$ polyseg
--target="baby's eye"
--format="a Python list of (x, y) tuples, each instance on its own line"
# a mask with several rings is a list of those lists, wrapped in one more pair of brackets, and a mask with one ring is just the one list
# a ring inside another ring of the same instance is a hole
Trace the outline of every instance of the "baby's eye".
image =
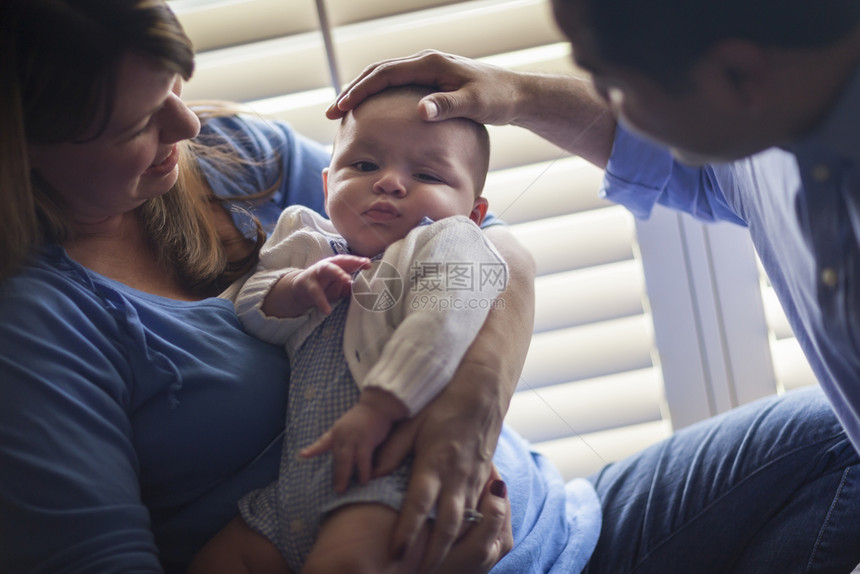
[(369, 172), (374, 171), (379, 168), (375, 163), (368, 161), (358, 161), (353, 164), (353, 167), (357, 170), (361, 172)]
[(419, 173), (415, 175), (418, 180), (431, 183), (443, 183), (443, 180), (436, 176), (431, 174), (425, 173)]

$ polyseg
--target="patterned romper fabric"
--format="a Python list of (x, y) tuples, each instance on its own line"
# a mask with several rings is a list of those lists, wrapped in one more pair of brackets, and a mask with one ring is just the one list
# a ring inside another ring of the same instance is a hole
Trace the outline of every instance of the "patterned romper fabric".
[(296, 355), (291, 374), (286, 424), (278, 481), (245, 496), (238, 502), (241, 516), (249, 526), (266, 537), (278, 547), (292, 572), (299, 572), (313, 545), (323, 519), (327, 513), (350, 503), (382, 503), (399, 511), (408, 482), (411, 465), (408, 461), (390, 475), (373, 480), (364, 485), (353, 482), (344, 494), (334, 492), (332, 455), (328, 453), (309, 459), (302, 458), (298, 452), (322, 435), (347, 410), (357, 402), (359, 393), (343, 354), (343, 336), (349, 301), (348, 297), (336, 305), (333, 311), (307, 339)]

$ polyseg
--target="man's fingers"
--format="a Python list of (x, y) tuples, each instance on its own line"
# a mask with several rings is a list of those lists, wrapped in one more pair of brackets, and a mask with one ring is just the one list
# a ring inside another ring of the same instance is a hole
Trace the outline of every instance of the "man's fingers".
[(327, 109), (326, 114), (329, 119), (337, 119), (343, 116), (346, 111), (352, 109), (369, 96), (388, 87), (396, 84), (391, 83), (387, 78), (390, 73), (391, 64), (404, 62), (413, 58), (408, 57), (385, 60), (367, 66), (357, 77), (344, 87), (334, 103)]
[(432, 50), (425, 50), (410, 56), (381, 61), (368, 67), (342, 90), (341, 94), (333, 104), (325, 111), (328, 119), (338, 119), (370, 96), (388, 87), (414, 83), (431, 86), (441, 85), (440, 73), (444, 71), (443, 66), (446, 55)]

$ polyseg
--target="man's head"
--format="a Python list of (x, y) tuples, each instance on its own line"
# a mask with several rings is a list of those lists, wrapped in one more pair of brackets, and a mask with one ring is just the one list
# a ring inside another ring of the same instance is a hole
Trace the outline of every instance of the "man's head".
[(388, 89), (374, 95), (344, 117), (336, 135), (330, 167), (324, 173), (326, 209), (334, 225), (350, 244), (351, 250), (357, 254), (372, 256), (382, 252), (387, 246), (403, 237), (425, 217), (435, 220), (463, 214), (479, 224), (486, 213), (487, 203), (480, 195), (485, 181), (489, 162), (489, 139), (485, 127), (467, 119), (456, 119), (433, 123), (422, 120), (417, 113), (417, 102), (433, 90), (415, 85)]
[(576, 61), (593, 75), (595, 87), (629, 126), (671, 147), (680, 158), (692, 161), (737, 158), (770, 146), (786, 143), (817, 121), (836, 90), (856, 57), (860, 4), (853, 0), (785, 0), (552, 0), (558, 25), (571, 41)]
[(854, 30), (860, 21), (860, 3), (853, 0), (627, 0), (553, 0), (559, 17), (573, 8), (592, 32), (595, 48), (605, 60), (615, 65), (639, 70), (668, 89), (681, 89), (688, 81), (687, 75), (693, 64), (706, 54), (718, 41), (729, 39), (744, 40), (760, 46), (793, 49), (811, 49), (824, 47), (842, 40)]

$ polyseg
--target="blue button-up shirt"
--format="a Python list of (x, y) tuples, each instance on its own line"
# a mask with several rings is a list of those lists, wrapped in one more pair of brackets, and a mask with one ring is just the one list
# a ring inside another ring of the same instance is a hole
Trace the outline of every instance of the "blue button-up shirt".
[(825, 121), (811, 134), (788, 149), (773, 148), (737, 162), (694, 168), (675, 162), (666, 149), (645, 142), (619, 126), (604, 183), (603, 196), (626, 206), (638, 217), (647, 217), (656, 203), (685, 211), (704, 221), (727, 220), (747, 226), (763, 265), (812, 368), (855, 446), (860, 449), (860, 251), (860, 95), (860, 72), (859, 68)]

